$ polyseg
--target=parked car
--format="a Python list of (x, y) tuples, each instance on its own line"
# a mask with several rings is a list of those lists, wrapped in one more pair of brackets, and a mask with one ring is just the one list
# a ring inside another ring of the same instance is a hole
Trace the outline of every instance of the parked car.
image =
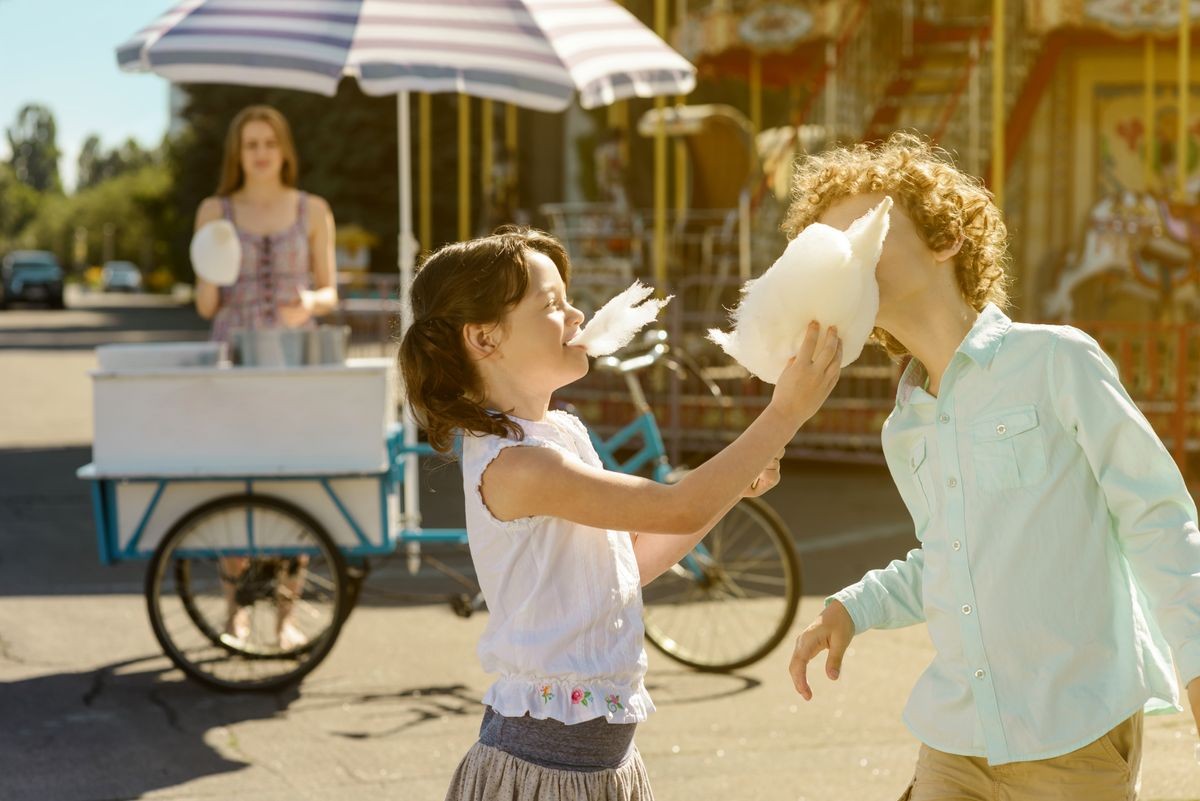
[(101, 282), (101, 289), (106, 292), (138, 292), (142, 287), (143, 279), (139, 268), (130, 261), (109, 261), (102, 267)]
[(64, 273), (55, 256), (48, 251), (14, 251), (6, 256), (0, 264), (0, 309), (18, 301), (42, 303), (51, 308), (64, 308)]

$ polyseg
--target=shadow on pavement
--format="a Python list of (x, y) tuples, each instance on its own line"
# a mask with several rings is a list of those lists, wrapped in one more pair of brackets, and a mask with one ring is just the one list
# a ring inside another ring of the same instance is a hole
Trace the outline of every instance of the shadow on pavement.
[(271, 694), (219, 694), (188, 681), (164, 679), (168, 671), (165, 658), (154, 656), (113, 663), (88, 672), (51, 674), (0, 684), (0, 717), (6, 722), (0, 733), (0, 773), (5, 801), (65, 801), (138, 797), (155, 790), (181, 785), (202, 777), (239, 771), (251, 766), (252, 760), (239, 752), (237, 738), (226, 728), (242, 721), (271, 718), (283, 714), (299, 695), (295, 688)]

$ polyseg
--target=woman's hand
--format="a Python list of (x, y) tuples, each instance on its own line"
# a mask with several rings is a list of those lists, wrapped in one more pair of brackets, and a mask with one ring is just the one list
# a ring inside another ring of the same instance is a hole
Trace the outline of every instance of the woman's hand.
[(780, 461), (784, 454), (782, 450), (741, 495), (747, 498), (761, 496), (776, 486), (781, 479), (781, 470)]
[(798, 427), (815, 415), (830, 393), (840, 377), (842, 345), (835, 326), (822, 331), (819, 324), (815, 321), (810, 324), (798, 354), (791, 359), (776, 383), (770, 404), (782, 412)]
[(299, 300), (292, 303), (280, 306), (278, 310), (278, 316), (283, 325), (292, 328), (301, 326), (313, 319), (313, 307), (311, 293), (301, 289)]

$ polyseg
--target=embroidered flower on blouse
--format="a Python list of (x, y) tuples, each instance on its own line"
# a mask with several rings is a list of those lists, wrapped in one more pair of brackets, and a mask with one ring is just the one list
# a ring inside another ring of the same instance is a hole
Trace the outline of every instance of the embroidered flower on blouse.
[(607, 706), (609, 711), (614, 713), (619, 709), (623, 710), (624, 708), (620, 701), (619, 696), (614, 694), (606, 697)]
[(581, 688), (575, 688), (571, 694), (571, 700), (572, 704), (581, 704), (585, 707), (589, 705), (592, 699), (592, 693)]
[(549, 685), (543, 685), (540, 690), (540, 692), (544, 702), (547, 703), (552, 700), (554, 696)]

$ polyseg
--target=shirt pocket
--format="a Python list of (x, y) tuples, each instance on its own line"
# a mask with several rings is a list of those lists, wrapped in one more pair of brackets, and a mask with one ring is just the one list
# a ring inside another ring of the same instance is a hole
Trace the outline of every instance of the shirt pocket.
[(927, 439), (922, 436), (910, 448), (908, 462), (910, 472), (909, 493), (912, 499), (908, 504), (914, 522), (917, 538), (922, 540), (930, 519), (932, 507), (935, 500), (929, 466), (927, 462)]
[(1044, 438), (1036, 406), (1026, 405), (996, 413), (973, 425), (971, 449), (976, 475), (977, 486), (984, 491), (1000, 491), (1031, 486), (1040, 481), (1046, 473), (1046, 456)]

